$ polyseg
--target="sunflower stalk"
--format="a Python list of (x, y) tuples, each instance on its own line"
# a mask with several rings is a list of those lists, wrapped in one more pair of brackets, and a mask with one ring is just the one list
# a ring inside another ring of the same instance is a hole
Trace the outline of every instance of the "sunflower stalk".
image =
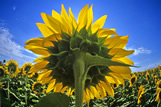
[(84, 60), (84, 56), (85, 54), (81, 52), (77, 54), (76, 53), (75, 61), (73, 65), (74, 74), (75, 80), (75, 86), (76, 100), (76, 104), (75, 102), (76, 107), (83, 107), (83, 99), (84, 91), (86, 76), (87, 75), (86, 68), (86, 64)]
[[(27, 107), (27, 89), (25, 92), (25, 101)], [(25, 86), (27, 86), (28, 80), (28, 79), (25, 75)]]
[(8, 81), (8, 88), (7, 86), (8, 94), (8, 99), (10, 102), (10, 92), (9, 87), (10, 89), (9, 79)]

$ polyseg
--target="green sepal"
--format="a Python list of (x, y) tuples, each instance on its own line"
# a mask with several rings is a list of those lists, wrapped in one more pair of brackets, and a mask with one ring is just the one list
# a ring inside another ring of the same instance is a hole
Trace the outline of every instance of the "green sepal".
[(57, 47), (49, 46), (51, 47), (46, 47), (49, 53), (51, 54), (55, 54), (59, 53), (59, 49)]
[(62, 32), (62, 39), (67, 40), (69, 41), (71, 37), (71, 36), (64, 32)]
[(88, 39), (92, 42), (98, 42), (98, 37), (96, 33), (93, 34), (89, 36), (88, 35)]
[(59, 61), (58, 60), (56, 56), (52, 55), (48, 56), (50, 57), (45, 57), (44, 60), (48, 60), (50, 63), (55, 64)]
[(80, 45), (80, 50), (85, 51), (87, 52), (89, 47), (90, 47), (91, 43), (88, 39), (86, 39), (82, 41)]
[(100, 37), (98, 38), (98, 42), (100, 46), (104, 45), (105, 39), (106, 41), (107, 36), (105, 37)]
[(108, 54), (107, 53), (111, 50), (106, 48), (108, 47), (102, 46), (99, 53), (99, 56), (110, 59), (114, 56), (112, 56)]
[(69, 41), (65, 40), (61, 39), (63, 40), (59, 40), (58, 42), (58, 46), (59, 52), (65, 51), (69, 51), (70, 50), (69, 47), (70, 43), (69, 45)]
[(68, 107), (69, 105), (70, 99), (67, 95), (60, 93), (52, 93), (48, 94), (44, 97), (40, 99), (39, 104), (38, 102), (35, 106), (34, 104), (34, 107)]
[(79, 32), (78, 34), (82, 36), (84, 40), (85, 39), (88, 37), (88, 33), (86, 29), (86, 27), (83, 27)]
[[(64, 57), (68, 55), (68, 51), (62, 51), (62, 52), (55, 54), (51, 54), (51, 55), (59, 57)], [(58, 57), (58, 59), (59, 59), (59, 58)]]
[(71, 37), (70, 42), (70, 48), (71, 50), (77, 48), (81, 47), (80, 46), (80, 44), (83, 39), (77, 32), (76, 34)]
[(89, 52), (92, 53), (96, 53), (98, 55), (101, 49), (101, 48), (97, 42), (93, 42), (89, 48)]

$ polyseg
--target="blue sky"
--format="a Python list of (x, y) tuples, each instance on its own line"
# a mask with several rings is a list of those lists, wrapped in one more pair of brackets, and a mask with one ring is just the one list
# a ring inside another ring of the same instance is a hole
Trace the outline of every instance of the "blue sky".
[(70, 6), (74, 15), (76, 19), (79, 13), (79, 12), (86, 4), (93, 5), (94, 21), (100, 17), (104, 15), (108, 15), (105, 23), (104, 28), (115, 28), (117, 33), (120, 35), (130, 35), (128, 43), (125, 49), (130, 49), (135, 50), (134, 54), (128, 57), (133, 60), (135, 64), (142, 67), (138, 68), (132, 68), (132, 72), (145, 70), (149, 68), (156, 67), (159, 63), (161, 66), (161, 47), (160, 49), (161, 43), (161, 0), (78, 0), (80, 1), (72, 0), (0, 0), (0, 60), (6, 59), (7, 60), (13, 59), (18, 61), (20, 67), (26, 62), (31, 62), (38, 56), (28, 51), (23, 48), (26, 41), (32, 38), (41, 37), (42, 35), (37, 27), (35, 23), (39, 22), (43, 23), (40, 13), (43, 12), (51, 15), (52, 10), (56, 10), (59, 14), (61, 10), (61, 4), (63, 4), (68, 12)]

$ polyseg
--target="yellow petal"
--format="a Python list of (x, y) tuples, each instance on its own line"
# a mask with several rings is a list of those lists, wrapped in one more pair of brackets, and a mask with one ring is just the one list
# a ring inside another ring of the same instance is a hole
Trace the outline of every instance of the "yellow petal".
[(117, 36), (109, 38), (106, 39), (104, 43), (106, 45), (108, 45), (107, 49), (108, 47), (108, 49), (115, 48), (124, 48), (126, 45), (128, 41), (128, 37), (130, 36), (126, 35), (128, 36)]
[(57, 20), (53, 17), (45, 13), (41, 13), (41, 15), (43, 19), (43, 20), (47, 26), (51, 29), (56, 33), (61, 33), (61, 27), (60, 29), (61, 22), (58, 20)]
[(47, 37), (54, 34), (54, 31), (44, 24), (42, 23), (36, 23), (36, 24), (44, 37)]
[(43, 78), (42, 82), (45, 84), (50, 82), (49, 81), (53, 78), (51, 77), (46, 77), (48, 78)]
[(103, 91), (103, 88), (97, 85), (96, 86), (97, 90), (101, 93), (101, 98), (104, 99), (105, 95)]
[(43, 79), (44, 78), (48, 77), (49, 75), (52, 71), (53, 70), (48, 70), (47, 72), (43, 72), (38, 76), (37, 80), (39, 80), (39, 81)]
[(88, 11), (87, 16), (88, 14), (87, 21), (86, 29), (88, 29), (89, 26), (92, 25), (93, 19), (93, 8), (92, 10), (93, 5), (94, 4), (92, 4)]
[(90, 100), (90, 96), (87, 95), (86, 91), (84, 91), (84, 96), (86, 104), (87, 102), (88, 104)]
[[(61, 14), (62, 18), (65, 20), (64, 23), (67, 27), (69, 32), (71, 33), (72, 31), (72, 23), (65, 9), (63, 4), (62, 3)], [(67, 33), (68, 33), (68, 32), (67, 31)]]
[(107, 92), (108, 94), (109, 95), (113, 97), (114, 97), (114, 92), (112, 88), (111, 87), (111, 86), (107, 80), (106, 83), (102, 81), (101, 82), (101, 83)]
[(61, 27), (62, 31), (68, 33), (68, 24), (65, 20), (64, 17), (63, 17), (54, 10), (52, 10), (52, 15), (55, 19), (60, 21), (61, 23)]
[(50, 41), (57, 41), (61, 39), (61, 34), (56, 34), (49, 36), (45, 38), (45, 40)]
[(40, 62), (44, 60), (44, 58), (47, 58), (43, 56), (40, 57), (38, 57), (32, 62)]
[(75, 89), (74, 89), (70, 92), (70, 96), (72, 96)]
[(131, 73), (131, 69), (129, 67), (119, 66), (111, 66), (108, 68), (112, 70), (110, 71), (116, 72), (114, 73), (126, 74), (130, 74)]
[(96, 21), (92, 26), (92, 35), (94, 33), (103, 27), (104, 24), (107, 17), (107, 15), (105, 15), (103, 16)]
[(86, 92), (88, 96), (89, 95), (91, 99), (94, 99), (94, 95), (92, 94), (88, 88), (86, 88)]
[(109, 52), (108, 54), (112, 55), (114, 58), (118, 58), (127, 56), (132, 54), (133, 52), (134, 54), (134, 50), (126, 50), (119, 48), (112, 48)]
[(119, 74), (125, 79), (130, 79), (131, 77), (131, 75), (129, 74)]
[(64, 86), (60, 92), (63, 93), (64, 93), (64, 92), (67, 88), (67, 86), (65, 86), (65, 88)]
[[(116, 78), (112, 75), (108, 76), (105, 76), (106, 80), (110, 82), (109, 83), (116, 83), (118, 87), (119, 83), (120, 84), (118, 80), (116, 79), (118, 78)], [(109, 79), (109, 77), (110, 77), (110, 78)], [(112, 82), (111, 81), (112, 79)]]
[(52, 17), (53, 17), (57, 20), (61, 22), (63, 21), (60, 19), (62, 19), (61, 15), (54, 10), (52, 10)]
[(77, 23), (73, 14), (71, 10), (71, 8), (69, 8), (69, 18), (71, 19), (73, 27), (76, 29), (77, 27)]
[(119, 62), (131, 65), (134, 65), (134, 62), (128, 58), (126, 57), (122, 57), (124, 58), (112, 58), (112, 62), (113, 61)]
[(98, 32), (98, 37), (103, 37), (108, 36), (111, 37), (109, 36), (114, 35), (118, 36), (118, 35), (115, 31), (114, 29), (100, 29)]
[(49, 54), (49, 53), (46, 48), (41, 47), (37, 46), (28, 45), (24, 47), (24, 48), (32, 51), (33, 53), (41, 55), (48, 56)]
[(71, 90), (71, 88), (68, 88), (67, 91), (67, 95), (70, 96)]
[(110, 76), (105, 76), (105, 77), (109, 82), (110, 83), (116, 83), (114, 79)]
[(91, 93), (97, 98), (100, 98), (100, 96), (98, 92), (95, 88), (94, 86), (90, 86)]
[(57, 80), (53, 79), (49, 82), (48, 87), (46, 91), (46, 93), (47, 93), (54, 89), (54, 86), (56, 81)]
[(83, 8), (80, 12), (78, 16), (78, 32), (81, 28), (85, 27), (86, 23), (87, 25), (87, 17), (88, 7), (89, 5), (87, 3), (87, 5), (83, 7)]
[(33, 38), (25, 42), (25, 45), (29, 45), (30, 44), (38, 46), (41, 46), (42, 44), (42, 40), (45, 39), (41, 37), (39, 38)]
[(54, 92), (60, 92), (63, 86), (62, 83), (57, 83), (54, 87)]
[(31, 71), (33, 68), (39, 68), (37, 69), (42, 68), (44, 68), (49, 62), (46, 60), (39, 62), (35, 64), (31, 67)]
[(110, 72), (109, 75), (111, 75), (113, 77), (117, 78), (117, 81), (120, 83), (118, 84), (123, 84), (124, 86), (124, 79), (120, 74), (112, 72)]
[(103, 99), (106, 95), (106, 92), (103, 85), (100, 83), (98, 84), (102, 91), (103, 96), (102, 97)]

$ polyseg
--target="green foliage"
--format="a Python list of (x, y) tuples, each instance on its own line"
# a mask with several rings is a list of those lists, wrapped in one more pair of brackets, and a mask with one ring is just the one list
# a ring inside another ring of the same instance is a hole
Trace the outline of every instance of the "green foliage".
[(40, 99), (39, 103), (38, 103), (33, 107), (68, 107), (69, 106), (69, 102), (70, 100), (68, 96), (61, 93), (51, 93), (49, 94), (48, 94), (44, 97)]
[[(27, 75), (23, 75), (20, 73), (15, 76), (11, 76), (11, 74), (9, 73), (0, 78), (0, 83), (2, 83), (0, 87), (0, 99), (2, 107), (45, 107), (43, 106), (50, 107), (75, 107), (75, 96), (65, 96), (66, 92), (65, 90), (65, 94), (57, 93), (46, 94), (45, 91), (47, 87), (47, 85), (43, 85), (43, 88), (44, 92), (36, 93), (33, 91), (32, 86), (37, 81), (34, 77), (30, 77), (30, 79)], [(160, 107), (161, 105), (160, 103), (155, 101), (157, 96), (156, 93), (157, 88), (155, 83), (161, 79), (160, 71), (161, 73), (161, 66), (158, 66), (158, 67), (141, 72), (132, 73), (137, 76), (137, 81), (130, 88), (130, 85), (129, 80), (125, 80), (125, 85), (119, 85), (118, 87), (114, 88), (114, 97), (108, 96), (107, 96), (103, 99), (97, 99), (95, 98), (90, 100), (89, 104), (83, 103), (84, 107), (88, 106), (91, 107), (150, 107)], [(97, 77), (97, 75), (97, 74), (106, 75), (103, 71), (104, 68), (107, 72), (107, 67), (97, 67), (93, 66), (95, 67), (91, 67), (91, 71), (89, 71), (90, 75)], [(87, 61), (90, 60), (91, 65), (92, 63), (96, 64), (99, 62), (93, 61), (96, 59), (100, 59), (100, 63), (104, 64), (105, 63), (116, 63), (114, 62), (109, 62), (103, 58), (102, 57), (94, 56), (89, 54), (85, 56), (87, 57), (88, 55)], [(138, 95), (139, 87), (144, 84), (145, 90), (140, 99), (141, 103), (140, 104), (136, 103), (138, 102)], [(49, 57), (49, 60), (53, 58), (61, 56), (67, 53), (65, 52), (61, 52), (63, 53), (53, 53), (54, 55)], [(67, 59), (63, 62), (62, 61), (59, 65), (56, 65), (61, 67), (61, 63), (67, 63), (71, 63), (72, 56), (67, 56)], [(5, 69), (5, 61), (1, 61), (0, 66), (3, 66)], [(64, 34), (64, 38), (66, 39), (70, 39), (69, 35)], [(58, 73), (57, 74), (62, 70), (63, 73), (63, 69), (58, 69), (54, 71)], [(147, 71), (149, 74), (149, 80), (147, 80), (146, 75)], [(89, 39), (96, 40), (95, 36)], [(95, 78), (96, 84), (97, 82), (97, 78), (96, 78)], [(70, 75), (64, 75), (64, 77), (68, 76)], [(73, 80), (68, 80), (73, 82), (75, 81)], [(86, 45), (83, 43), (82, 41), (82, 45)], [(56, 62), (52, 62), (53, 65)], [(91, 80), (90, 76), (88, 79)], [(103, 51), (103, 47), (101, 50)]]

